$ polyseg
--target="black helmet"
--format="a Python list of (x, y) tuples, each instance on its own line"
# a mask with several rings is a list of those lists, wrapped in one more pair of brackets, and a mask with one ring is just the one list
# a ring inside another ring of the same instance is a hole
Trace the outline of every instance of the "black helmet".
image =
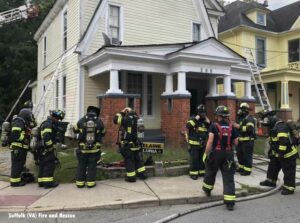
[(27, 108), (22, 108), (24, 109), (21, 109), (18, 115), (18, 117), (22, 118), (26, 123), (30, 123), (32, 120), (32, 113), (31, 109)]
[(32, 101), (26, 101), (23, 106), (23, 108), (27, 108), (32, 109), (33, 108), (33, 104)]
[(226, 117), (230, 116), (230, 114), (227, 106), (221, 105), (219, 105), (216, 109), (215, 114), (220, 116), (222, 117)]
[(91, 113), (91, 112), (96, 114), (97, 118), (100, 114), (100, 109), (98, 107), (92, 106), (88, 106), (87, 111), (87, 113)]
[(258, 113), (259, 116), (262, 120), (262, 124), (265, 126), (270, 127), (268, 128), (272, 129), (278, 120), (277, 116), (276, 115), (276, 111), (273, 111), (269, 109), (265, 109), (267, 110), (264, 110)]
[(63, 120), (65, 116), (65, 112), (61, 110), (54, 110), (50, 111), (50, 116), (54, 118), (57, 118), (59, 120)]
[(202, 104), (201, 104), (197, 106), (196, 110), (196, 114), (202, 116), (200, 115), (205, 115), (206, 114), (206, 110), (204, 105)]

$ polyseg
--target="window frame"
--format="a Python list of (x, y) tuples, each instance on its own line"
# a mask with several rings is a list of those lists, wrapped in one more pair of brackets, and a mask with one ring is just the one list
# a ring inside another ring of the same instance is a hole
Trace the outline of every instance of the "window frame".
[(59, 109), (60, 105), (59, 105), (60, 89), (60, 83), (59, 79), (56, 79), (55, 82), (55, 98), (54, 96), (55, 104), (55, 108), (58, 109)]
[(62, 94), (61, 96), (62, 100), (61, 98), (62, 102), (62, 109), (65, 110), (66, 110), (67, 100), (66, 96), (67, 94), (67, 79), (66, 75), (63, 75), (62, 78), (62, 88), (61, 92)]
[[(66, 7), (62, 12), (62, 51), (65, 52), (68, 48), (68, 10)], [(65, 16), (66, 14), (66, 18)]]
[[(192, 42), (200, 42), (202, 38), (201, 35), (201, 23), (200, 22), (192, 21), (192, 26), (191, 24), (192, 28), (190, 29), (192, 29), (191, 34), (192, 32)], [(195, 40), (195, 39), (194, 36), (195, 38), (194, 31), (194, 25), (199, 25), (199, 40)]]
[[(267, 65), (267, 56), (266, 52), (267, 46), (267, 41), (266, 41), (267, 39), (265, 37), (257, 36), (256, 35), (255, 40), (256, 48), (255, 46), (256, 52), (256, 63), (261, 66), (264, 67), (268, 66)], [(258, 45), (258, 40), (260, 40), (264, 41), (264, 48), (263, 53), (264, 63), (259, 63), (258, 58), (258, 52), (259, 54)]]
[(119, 38), (118, 40), (123, 42), (123, 36), (124, 28), (123, 30), (124, 24), (123, 7), (121, 4), (111, 3), (109, 3), (108, 6), (107, 14), (106, 19), (106, 33), (107, 33), (109, 37), (113, 38), (110, 29), (110, 15), (111, 7), (115, 7), (119, 8)]
[[(257, 24), (261, 25), (266, 26), (266, 14), (264, 12), (258, 11), (257, 10), (256, 17)], [(263, 22), (261, 23), (259, 19), (260, 16), (264, 17), (263, 18)]]
[(43, 41), (42, 57), (43, 55), (43, 67), (44, 69), (47, 65), (47, 38), (46, 34), (43, 38), (42, 43)]

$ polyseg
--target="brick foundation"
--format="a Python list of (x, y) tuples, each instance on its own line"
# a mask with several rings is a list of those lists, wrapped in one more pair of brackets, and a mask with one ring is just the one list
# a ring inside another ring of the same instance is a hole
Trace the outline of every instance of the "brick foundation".
[(136, 114), (140, 114), (140, 97), (135, 95), (129, 95), (122, 94), (118, 95), (103, 95), (98, 97), (100, 102), (100, 108), (101, 110), (100, 117), (102, 120), (106, 129), (106, 134), (104, 138), (103, 139), (103, 146), (109, 148), (117, 148), (116, 144), (119, 127), (119, 126), (114, 124), (113, 122), (113, 118), (115, 114), (119, 112), (126, 107), (128, 107), (128, 98), (132, 98), (133, 96), (134, 104), (134, 110), (138, 113)]
[(166, 142), (167, 146), (174, 148), (180, 148), (186, 147), (186, 144), (184, 136), (182, 134), (183, 131), (186, 131), (186, 126), (185, 128), (186, 123), (190, 116), (190, 96), (178, 96), (172, 95), (170, 96), (163, 96), (161, 99), (161, 128), (166, 137)]
[(292, 110), (290, 109), (280, 109), (275, 111), (277, 111), (277, 114), (278, 118), (282, 119), (284, 121), (291, 120), (293, 119), (292, 114)]

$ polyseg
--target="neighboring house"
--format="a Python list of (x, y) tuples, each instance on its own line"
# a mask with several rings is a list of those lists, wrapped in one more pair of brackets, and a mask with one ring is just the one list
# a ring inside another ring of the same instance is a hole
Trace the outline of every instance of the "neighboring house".
[(300, 116), (300, 53), (299, 49), (300, 45), (300, 1), (291, 4), (273, 11), (271, 11), (262, 5), (255, 2), (248, 3), (236, 1), (224, 7), (227, 15), (221, 17), (219, 25), (219, 37), (220, 41), (238, 53), (246, 57), (244, 49), (249, 48), (253, 49), (257, 64), (263, 68), (262, 73), (262, 78), (265, 85), (272, 108), (278, 110), (281, 117), (286, 119), (291, 118), (297, 121)]
[[(235, 119), (237, 99), (231, 89), (231, 85), (233, 81), (244, 82), (246, 87), (243, 99), (254, 102), (251, 93), (251, 78), (245, 59), (217, 40), (219, 17), (224, 15), (223, 9), (216, 0), (105, 0), (87, 0), (75, 1), (57, 0), (35, 34), (34, 38), (38, 44), (38, 63), (37, 100), (46, 91), (49, 81), (64, 53), (66, 57), (62, 62), (59, 78), (53, 81), (47, 98), (43, 104), (43, 109), (37, 117), (39, 121), (45, 118), (49, 109), (58, 108), (66, 110), (66, 121), (74, 124), (85, 112), (87, 106), (92, 105), (100, 106), (102, 118), (108, 131), (105, 143), (114, 144), (119, 130), (112, 122), (113, 116), (126, 106), (130, 106), (143, 116), (146, 128), (155, 132), (162, 132), (166, 137), (166, 143), (178, 146), (185, 140), (181, 133), (185, 128), (185, 123), (198, 104), (206, 102), (209, 115), (212, 119), (215, 106), (221, 103), (229, 106), (232, 113), (232, 118)], [(225, 84), (225, 90), (221, 95), (217, 94), (217, 81)], [(103, 33), (107, 34), (106, 43), (103, 37)]]

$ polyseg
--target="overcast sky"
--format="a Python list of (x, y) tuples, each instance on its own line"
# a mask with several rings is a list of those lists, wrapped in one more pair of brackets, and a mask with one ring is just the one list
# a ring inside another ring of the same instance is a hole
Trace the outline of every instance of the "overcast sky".
[[(292, 3), (295, 2), (300, 1), (300, 0), (268, 0), (269, 6), (268, 8), (272, 10), (279, 8)], [(263, 0), (258, 0), (259, 3), (263, 3), (265, 1)], [(236, 1), (234, 0), (228, 0), (231, 2)]]

